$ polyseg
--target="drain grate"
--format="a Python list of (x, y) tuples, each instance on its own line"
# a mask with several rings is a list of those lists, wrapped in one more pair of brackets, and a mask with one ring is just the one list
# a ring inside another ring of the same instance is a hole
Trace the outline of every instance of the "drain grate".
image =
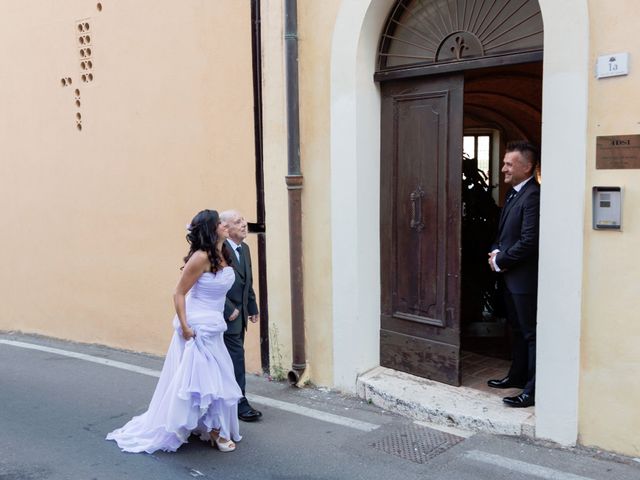
[(423, 464), (457, 444), (465, 439), (460, 437), (436, 430), (409, 425), (391, 434), (372, 444), (373, 447), (382, 451), (416, 463)]

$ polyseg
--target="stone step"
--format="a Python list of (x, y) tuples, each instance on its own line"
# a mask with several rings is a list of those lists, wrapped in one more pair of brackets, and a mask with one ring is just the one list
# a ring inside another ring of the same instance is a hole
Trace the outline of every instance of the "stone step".
[(382, 408), (416, 420), (465, 430), (517, 436), (535, 437), (535, 407), (520, 409), (507, 407), (501, 402), (505, 392), (499, 391), (495, 394), (488, 393), (466, 387), (455, 387), (383, 367), (377, 367), (360, 376), (357, 381), (357, 392), (358, 396)]

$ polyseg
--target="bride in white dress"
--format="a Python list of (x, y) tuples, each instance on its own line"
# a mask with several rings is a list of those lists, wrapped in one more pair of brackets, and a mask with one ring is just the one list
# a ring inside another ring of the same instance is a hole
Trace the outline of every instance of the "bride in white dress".
[(217, 211), (205, 209), (196, 215), (189, 226), (187, 238), (190, 248), (174, 296), (176, 315), (173, 321), (174, 332), (159, 380), (147, 411), (131, 420), (121, 428), (109, 433), (106, 438), (115, 441), (123, 451), (152, 453), (158, 450), (175, 451), (195, 432), (223, 452), (233, 451), (240, 440), (237, 405), (242, 393), (236, 382), (232, 362), (223, 340), (223, 333), (227, 328), (223, 316), (225, 297), (235, 278), (230, 255), (224, 242), (228, 235), (226, 224), (221, 224)]

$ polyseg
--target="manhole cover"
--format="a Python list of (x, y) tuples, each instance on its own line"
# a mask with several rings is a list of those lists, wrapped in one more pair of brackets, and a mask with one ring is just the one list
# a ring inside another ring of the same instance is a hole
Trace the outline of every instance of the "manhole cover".
[(464, 438), (436, 430), (411, 425), (403, 428), (391, 434), (372, 444), (373, 447), (388, 453), (420, 464), (425, 463), (448, 449), (464, 440)]

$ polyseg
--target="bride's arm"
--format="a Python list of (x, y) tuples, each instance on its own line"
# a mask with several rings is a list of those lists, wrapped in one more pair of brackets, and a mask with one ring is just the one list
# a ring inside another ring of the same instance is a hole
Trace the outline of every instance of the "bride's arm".
[(178, 317), (185, 340), (189, 340), (196, 335), (188, 324), (186, 316), (186, 310), (185, 301), (186, 295), (201, 275), (210, 268), (210, 263), (207, 254), (203, 251), (196, 251), (191, 257), (184, 266), (181, 276), (177, 285), (173, 296), (176, 313)]

